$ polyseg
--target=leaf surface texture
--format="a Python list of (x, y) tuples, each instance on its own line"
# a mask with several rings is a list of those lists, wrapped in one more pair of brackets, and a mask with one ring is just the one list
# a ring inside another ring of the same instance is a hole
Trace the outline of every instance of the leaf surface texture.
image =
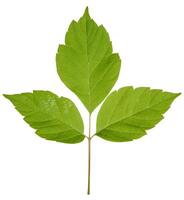
[(56, 57), (57, 70), (60, 77), (64, 84), (78, 96), (90, 113), (98, 106), (107, 95), (110, 91), (114, 85), (117, 79), (119, 74), (121, 61), (118, 54), (112, 53), (112, 45), (108, 33), (102, 25), (98, 26), (90, 16), (89, 17), (88, 9), (86, 9), (84, 15), (80, 18), (78, 22), (74, 21), (71, 23), (65, 37), (65, 45), (59, 45), (58, 51)]
[(151, 89), (147, 87), (141, 87), (137, 88), (129, 87), (124, 87), (116, 91), (112, 92), (107, 98), (103, 104), (98, 114), (97, 121), (97, 131), (96, 135), (102, 138), (110, 141), (119, 142), (130, 141), (141, 137), (145, 135), (147, 130), (152, 128), (159, 122), (163, 119), (163, 115), (169, 108), (174, 99), (180, 94), (178, 93), (163, 92), (162, 90), (155, 89)]
[(59, 97), (53, 93), (48, 91), (33, 91), (33, 93), (25, 93), (10, 95), (3, 95), (12, 102), (16, 109), (24, 116), (24, 120), (33, 128), (36, 129), (36, 134), (46, 139), (66, 143), (77, 143), (82, 141), (85, 137), (83, 133), (84, 128), (83, 127), (83, 123), (79, 112), (73, 102), (67, 98)]

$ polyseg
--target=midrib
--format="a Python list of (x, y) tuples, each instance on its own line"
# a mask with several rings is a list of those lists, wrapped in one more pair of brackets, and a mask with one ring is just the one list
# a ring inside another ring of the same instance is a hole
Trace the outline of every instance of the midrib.
[(108, 125), (101, 129), (96, 133), (98, 133), (103, 130), (106, 129), (111, 126), (121, 121), (125, 120), (138, 114), (149, 109), (151, 109), (151, 108), (160, 104), (171, 99), (173, 99), (173, 97), (169, 98), (159, 102), (160, 103), (155, 104), (140, 111), (133, 114), (129, 115), (114, 122)]

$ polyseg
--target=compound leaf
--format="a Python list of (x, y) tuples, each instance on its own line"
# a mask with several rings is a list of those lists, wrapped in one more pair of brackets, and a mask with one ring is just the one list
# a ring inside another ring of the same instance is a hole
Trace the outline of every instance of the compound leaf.
[(67, 98), (59, 97), (51, 92), (47, 91), (33, 91), (33, 93), (25, 93), (10, 95), (3, 95), (12, 102), (16, 109), (24, 116), (24, 120), (33, 128), (36, 129), (36, 134), (46, 139), (66, 143), (77, 143), (82, 141), (85, 137), (83, 133), (84, 128), (83, 127), (83, 123), (79, 112), (73, 102)]
[(117, 79), (119, 74), (121, 61), (118, 54), (112, 53), (112, 45), (108, 33), (102, 25), (98, 26), (94, 21), (89, 15), (87, 7), (84, 14), (78, 22), (74, 21), (70, 24), (68, 31), (65, 38), (65, 45), (59, 45), (58, 51), (56, 57), (57, 71), (61, 79), (67, 87), (71, 90), (78, 96), (90, 113), (98, 106), (111, 90)]
[(97, 121), (97, 131), (96, 135), (106, 140), (117, 142), (131, 141), (131, 140), (140, 138), (146, 134), (146, 130), (153, 128), (155, 125), (163, 119), (163, 115), (169, 108), (171, 104), (177, 96), (181, 95), (178, 93), (163, 92), (162, 90), (152, 89), (145, 87), (134, 88), (132, 87), (124, 87), (116, 91), (112, 92), (107, 98), (103, 104), (98, 114)]

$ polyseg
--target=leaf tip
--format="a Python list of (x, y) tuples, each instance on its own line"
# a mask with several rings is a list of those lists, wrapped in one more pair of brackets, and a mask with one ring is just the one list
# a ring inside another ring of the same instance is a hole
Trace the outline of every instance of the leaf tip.
[(8, 98), (12, 95), (5, 94), (2, 94), (5, 98), (10, 99)]
[(85, 9), (83, 16), (87, 18), (90, 18), (88, 5)]
[(175, 99), (183, 93), (174, 93), (174, 99)]
[(177, 97), (181, 95), (183, 93), (176, 93)]

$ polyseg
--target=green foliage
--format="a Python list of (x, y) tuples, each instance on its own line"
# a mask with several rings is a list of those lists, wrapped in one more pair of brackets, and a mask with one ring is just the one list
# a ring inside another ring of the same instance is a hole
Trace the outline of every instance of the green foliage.
[(77, 143), (82, 141), (85, 137), (83, 133), (84, 128), (83, 127), (83, 123), (80, 114), (78, 110), (72, 101), (67, 98), (59, 97), (51, 92), (47, 91), (33, 91), (33, 93), (26, 93), (11, 95), (3, 95), (12, 102), (16, 109), (24, 116), (24, 120), (33, 128), (36, 129), (36, 134), (46, 139), (60, 142), (69, 143)]
[[(78, 22), (72, 21), (66, 34), (65, 41), (65, 45), (59, 45), (58, 51), (56, 55), (56, 62), (58, 74), (67, 87), (77, 95), (91, 114), (96, 107), (101, 103), (111, 90), (117, 80), (119, 74), (121, 61), (118, 54), (112, 53), (112, 45), (108, 33), (102, 25), (98, 26), (90, 16), (87, 8)], [(153, 127), (163, 118), (162, 114), (166, 112), (172, 102), (179, 94), (164, 92), (161, 90), (152, 90), (145, 87), (133, 89), (132, 87), (125, 87), (111, 93), (103, 104), (99, 112), (97, 120), (97, 126), (95, 135), (107, 140), (119, 142), (130, 141), (145, 135), (147, 130)], [(15, 106), (18, 111), (25, 117), (24, 119), (29, 125), (37, 130), (36, 134), (46, 139), (51, 140), (68, 143), (75, 143), (80, 142), (86, 137), (83, 133), (83, 123), (79, 112), (72, 101), (63, 97), (59, 97), (52, 93), (47, 91), (35, 91), (32, 93), (25, 93), (13, 95), (5, 95)]]
[(145, 130), (152, 128), (159, 122), (163, 119), (163, 115), (169, 108), (174, 99), (180, 94), (176, 93), (163, 92), (162, 90), (157, 90), (151, 89), (147, 87), (141, 87), (133, 89), (133, 87), (124, 87), (116, 91), (115, 91), (109, 95), (103, 104), (98, 114), (97, 121), (97, 131), (96, 135), (102, 138), (110, 141), (119, 142), (130, 141), (134, 139), (140, 138), (146, 134)]
[(3, 95), (12, 102), (16, 109), (24, 116), (24, 120), (33, 128), (36, 129), (36, 134), (45, 139), (66, 143), (78, 143), (84, 140), (85, 136), (88, 140), (88, 195), (90, 192), (90, 169), (91, 147), (91, 140), (94, 136), (98, 136), (108, 141), (119, 142), (131, 141), (139, 138), (145, 135), (147, 130), (153, 127), (163, 119), (163, 115), (169, 108), (172, 102), (180, 93), (171, 93), (156, 89), (151, 89), (147, 87), (141, 87), (133, 89), (133, 87), (124, 87), (110, 94), (102, 105), (97, 118), (96, 134), (91, 135), (90, 128), (90, 117), (95, 108), (102, 102), (111, 90), (118, 78), (121, 62), (118, 53), (113, 53), (112, 46), (108, 33), (102, 25), (98, 26), (90, 16), (87, 7), (82, 17), (77, 21), (72, 21), (66, 34), (65, 40), (65, 44), (59, 46), (56, 56), (57, 71), (60, 78), (68, 88), (76, 94), (87, 109), (89, 113), (89, 131), (88, 136), (84, 134), (83, 122), (79, 112), (75, 105), (70, 99), (58, 96), (48, 91), (33, 91), (33, 93), (26, 93), (11, 95)]
[(84, 15), (80, 18), (78, 22), (74, 21), (70, 25), (65, 38), (65, 45), (60, 45), (56, 56), (57, 70), (60, 77), (67, 87), (73, 91), (80, 99), (86, 107), (90, 113), (98, 106), (111, 90), (117, 79), (119, 74), (120, 66), (121, 61), (118, 54), (112, 54), (112, 45), (109, 36), (107, 32), (103, 26), (98, 26), (90, 17), (87, 9), (86, 8)]

